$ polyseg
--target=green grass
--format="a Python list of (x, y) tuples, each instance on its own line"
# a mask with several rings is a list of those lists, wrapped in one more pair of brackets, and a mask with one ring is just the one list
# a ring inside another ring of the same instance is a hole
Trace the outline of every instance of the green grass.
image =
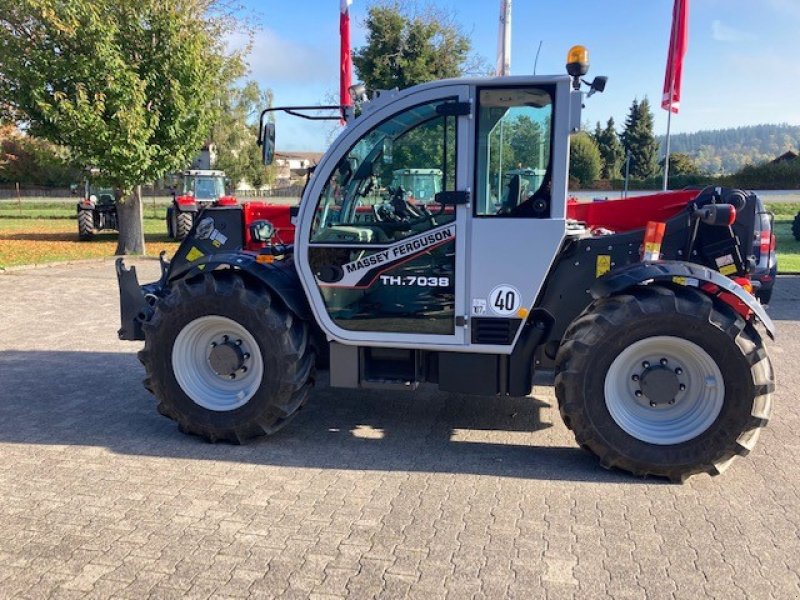
[(767, 209), (775, 215), (775, 232), (777, 245), (778, 267), (780, 273), (800, 273), (800, 243), (794, 239), (791, 228), (795, 217), (800, 210), (800, 203), (776, 203), (767, 205)]
[[(77, 200), (61, 201), (22, 201), (22, 202), (3, 200), (0, 204), (0, 219), (74, 219), (76, 215), (76, 208)], [(165, 218), (167, 204), (162, 201), (157, 202), (155, 206), (150, 198), (146, 198), (143, 207), (145, 219), (150, 218)]]

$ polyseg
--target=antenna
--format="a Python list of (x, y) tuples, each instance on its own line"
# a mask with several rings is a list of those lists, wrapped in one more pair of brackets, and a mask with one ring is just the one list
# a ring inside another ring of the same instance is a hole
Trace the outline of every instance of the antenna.
[(533, 75), (535, 76), (537, 72), (537, 70), (538, 62), (543, 43), (543, 40), (540, 40), (537, 51), (534, 64)]

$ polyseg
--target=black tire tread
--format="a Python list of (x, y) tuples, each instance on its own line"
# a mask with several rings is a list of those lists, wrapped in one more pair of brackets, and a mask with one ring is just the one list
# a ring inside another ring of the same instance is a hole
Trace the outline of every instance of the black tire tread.
[[(309, 342), (309, 325), (277, 303), (273, 303), (267, 289), (247, 286), (241, 276), (223, 271), (218, 271), (190, 280), (179, 280), (172, 292), (157, 304), (151, 318), (143, 326), (145, 333), (145, 347), (137, 355), (145, 370), (144, 387), (154, 395), (158, 402), (157, 409), (159, 413), (177, 422), (180, 431), (202, 437), (210, 442), (225, 441), (239, 444), (255, 437), (274, 434), (288, 424), (306, 403), (316, 379), (314, 347)], [(179, 316), (185, 306), (206, 295), (224, 296), (226, 303), (234, 302), (258, 315), (271, 329), (269, 342), (276, 351), (275, 358), (281, 362), (277, 382), (277, 390), (272, 390), (270, 397), (252, 418), (233, 427), (220, 427), (205, 419), (201, 423), (181, 410), (162, 379), (155, 374), (156, 364), (159, 360), (155, 347), (166, 342), (159, 333), (166, 322)]]
[[(718, 474), (724, 471), (736, 457), (748, 454), (753, 448), (761, 430), (768, 422), (772, 407), (771, 395), (774, 389), (774, 373), (760, 336), (752, 324), (748, 323), (727, 306), (715, 304), (709, 296), (691, 288), (650, 285), (637, 288), (631, 292), (594, 301), (573, 323), (566, 332), (556, 360), (555, 390), (563, 420), (572, 431), (578, 444), (597, 456), (604, 467), (621, 469), (639, 476), (655, 475), (664, 476), (675, 482), (683, 482), (690, 476), (700, 473)], [(716, 450), (714, 458), (706, 462), (667, 470), (645, 468), (603, 442), (585, 415), (581, 405), (581, 374), (597, 358), (593, 353), (593, 344), (614, 329), (623, 328), (633, 319), (657, 312), (670, 312), (703, 318), (727, 334), (737, 346), (750, 369), (754, 393), (751, 414), (743, 430), (731, 436), (728, 445)]]
[(194, 214), (190, 212), (183, 212), (177, 211), (175, 219), (175, 225), (176, 229), (174, 233), (176, 241), (185, 239), (191, 230), (193, 223)]
[(800, 212), (798, 212), (793, 221), (792, 226), (792, 233), (796, 241), (800, 241)]
[(93, 214), (91, 210), (79, 210), (77, 218), (78, 224), (78, 231), (79, 239), (83, 240), (87, 240), (93, 237), (95, 233)]

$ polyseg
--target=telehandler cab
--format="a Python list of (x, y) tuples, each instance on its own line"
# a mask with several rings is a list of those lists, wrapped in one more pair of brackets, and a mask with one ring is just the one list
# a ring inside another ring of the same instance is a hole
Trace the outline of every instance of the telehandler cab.
[[(242, 251), (244, 234), (267, 241), (272, 234), (269, 222), (244, 223), (241, 208), (206, 208), (158, 281), (140, 287), (134, 270), (118, 263), (123, 339), (146, 341), (139, 357), (146, 370), (145, 387), (155, 395), (160, 413), (178, 422), (180, 430), (214, 440), (242, 441), (281, 430), (307, 401), (318, 367), (329, 365), (332, 387), (413, 390), (425, 382), (454, 393), (525, 396), (531, 391), (534, 369), (553, 369), (560, 412), (581, 446), (598, 456), (602, 466), (681, 481), (696, 473), (720, 474), (736, 456), (749, 453), (770, 414), (774, 376), (757, 324), (773, 336), (773, 325), (760, 304), (746, 289), (753, 230), (753, 195), (735, 190), (686, 191), (594, 205), (567, 205), (569, 135), (579, 129), (585, 94), (580, 90), (586, 64), (569, 64), (570, 76), (446, 80), (383, 93), (362, 105), (359, 117), (337, 106), (349, 121), (311, 176), (296, 211), (294, 244)], [(434, 169), (442, 172), (436, 196), (410, 202), (406, 191), (390, 187), (399, 169)], [(261, 136), (266, 163), (274, 152), (275, 125), (266, 122)], [(506, 177), (510, 165), (536, 173), (522, 187), (519, 172)], [(605, 87), (605, 78), (595, 79), (588, 95)], [(303, 107), (286, 107), (285, 111), (301, 115)]]

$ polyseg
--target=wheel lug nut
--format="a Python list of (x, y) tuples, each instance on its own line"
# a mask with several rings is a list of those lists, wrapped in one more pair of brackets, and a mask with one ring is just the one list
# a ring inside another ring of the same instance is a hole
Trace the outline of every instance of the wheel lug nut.
[(223, 342), (226, 343), (229, 341), (229, 337), (228, 335), (224, 335), (223, 338)]
[(648, 361), (644, 361), (642, 364), (642, 366), (644, 369), (648, 369), (650, 367), (650, 363)]
[(643, 392), (640, 390), (636, 390), (634, 393), (637, 398), (641, 398), (643, 396)]
[(670, 406), (671, 405), (674, 405), (676, 401), (674, 398), (669, 401)]
[(245, 360), (249, 360), (250, 358), (250, 354), (248, 353), (244, 353), (243, 355), (243, 359)]
[(632, 379), (635, 383), (636, 382), (640, 380), (640, 376), (638, 374), (634, 374), (633, 376), (632, 374)]
[(235, 343), (237, 346), (241, 346), (243, 342), (242, 341), (241, 339), (237, 339)]
[(653, 401), (652, 400), (649, 404), (651, 408), (652, 406), (654, 409), (657, 405), (657, 403)]
[(679, 386), (679, 390), (681, 391), (685, 391), (686, 389), (686, 385), (684, 384), (680, 384)]
[(683, 372), (683, 370), (679, 367), (675, 369), (676, 376), (677, 375), (681, 375)]
[(236, 378), (236, 374), (235, 373), (231, 373), (229, 376), (230, 379), (232, 380)]
[(668, 364), (668, 360), (666, 358), (662, 358), (660, 361), (660, 363), (662, 366), (666, 366)]
[(240, 367), (242, 368), (240, 369), (242, 373), (246, 373), (248, 370), (249, 369), (245, 366), (242, 366), (244, 367)]
[(217, 347), (217, 343), (215, 342), (211, 342), (210, 347), (213, 348)]

